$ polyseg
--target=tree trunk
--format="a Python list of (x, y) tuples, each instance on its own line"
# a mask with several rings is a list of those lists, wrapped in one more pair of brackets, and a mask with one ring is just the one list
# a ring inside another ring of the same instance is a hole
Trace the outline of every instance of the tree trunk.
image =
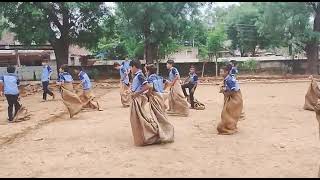
[[(306, 44), (306, 45), (305, 49), (308, 61), (308, 67), (307, 72), (311, 74), (314, 74), (318, 72), (318, 70), (319, 52), (318, 40), (315, 38)], [(320, 32), (320, 11), (316, 11), (315, 17), (314, 20), (313, 31), (316, 32)]]
[(316, 74), (318, 71), (318, 60), (319, 54), (318, 49), (318, 45), (317, 41), (312, 41), (314, 42), (308, 42), (305, 48), (306, 52), (307, 60), (308, 60), (308, 64), (307, 73), (310, 74)]
[(205, 67), (206, 62), (204, 60), (202, 68), (202, 73), (201, 77), (203, 78), (204, 77), (204, 73)]
[(156, 58), (157, 50), (157, 45), (154, 43), (150, 43), (149, 41), (145, 41), (144, 49), (144, 53), (145, 59), (147, 64), (151, 64), (155, 62), (154, 61), (157, 57)]
[(218, 77), (218, 65), (217, 60), (218, 58), (216, 54), (215, 59), (215, 63), (216, 73), (216, 77)]
[(69, 54), (69, 43), (65, 41), (59, 39), (52, 45), (54, 49), (55, 56), (56, 56), (57, 71), (59, 74), (59, 68), (64, 64), (68, 64)]

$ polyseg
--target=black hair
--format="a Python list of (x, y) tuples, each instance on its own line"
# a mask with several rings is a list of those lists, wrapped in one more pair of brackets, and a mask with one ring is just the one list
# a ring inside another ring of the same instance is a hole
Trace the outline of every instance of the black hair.
[(61, 67), (61, 69), (65, 72), (69, 72), (69, 68), (67, 64), (63, 64)]
[(229, 61), (235, 66), (237, 63), (237, 62), (238, 61), (234, 60)]
[(190, 65), (190, 68), (194, 68), (195, 70), (195, 66), (194, 65)]
[(79, 71), (83, 71), (83, 67), (81, 66), (77, 66), (75, 69)]
[(227, 64), (224, 69), (225, 70), (228, 72), (232, 69), (232, 64)]
[(10, 73), (14, 73), (16, 69), (15, 66), (9, 65), (7, 68), (7, 72)]
[(146, 65), (147, 72), (148, 70), (150, 73), (151, 74), (156, 74), (157, 70), (157, 67), (153, 64), (148, 64), (150, 65)]
[(130, 64), (129, 64), (131, 67), (135, 67), (139, 69), (143, 68), (142, 67), (141, 62), (138, 60), (134, 60), (130, 61)]
[(173, 65), (174, 65), (174, 61), (172, 60), (168, 60), (167, 63)]

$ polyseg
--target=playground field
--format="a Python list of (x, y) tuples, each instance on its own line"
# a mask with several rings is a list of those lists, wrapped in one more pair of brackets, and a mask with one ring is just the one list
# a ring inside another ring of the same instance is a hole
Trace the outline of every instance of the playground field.
[(314, 112), (303, 110), (304, 97), (309, 85), (308, 81), (297, 82), (290, 79), (284, 82), (271, 83), (257, 82), (244, 82), (240, 84), (243, 96), (246, 119), (238, 123), (239, 133), (229, 136), (218, 135), (216, 128), (219, 121), (223, 102), (223, 95), (218, 93), (219, 89), (218, 85), (199, 85), (194, 96), (206, 105), (206, 109), (202, 111), (191, 110), (190, 117), (168, 117), (175, 128), (175, 142), (170, 144), (137, 147), (133, 145), (133, 141), (129, 117), (129, 109), (121, 108), (119, 88), (95, 88), (94, 90), (104, 111), (90, 111), (82, 112), (74, 118), (70, 119), (59, 96), (56, 101), (41, 102), (42, 92), (22, 98), (22, 103), (27, 106), (31, 114), (31, 119), (18, 123), (6, 124), (6, 101), (0, 101), (0, 177), (317, 177), (320, 156), (319, 145), (319, 128)]

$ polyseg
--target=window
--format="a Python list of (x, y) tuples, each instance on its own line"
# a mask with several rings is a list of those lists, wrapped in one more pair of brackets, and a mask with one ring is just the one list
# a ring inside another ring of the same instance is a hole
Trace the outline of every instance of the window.
[(74, 66), (75, 64), (75, 58), (74, 57), (70, 57), (71, 65)]

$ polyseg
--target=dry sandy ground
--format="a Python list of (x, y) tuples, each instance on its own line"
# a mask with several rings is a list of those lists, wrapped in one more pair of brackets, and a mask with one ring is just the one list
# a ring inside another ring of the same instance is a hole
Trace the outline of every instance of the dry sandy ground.
[(101, 95), (100, 102), (105, 111), (100, 112), (83, 112), (70, 121), (60, 100), (40, 103), (41, 95), (39, 94), (24, 99), (24, 104), (33, 104), (29, 107), (33, 115), (31, 120), (14, 124), (5, 124), (6, 112), (2, 111), (0, 130), (1, 139), (0, 152), (0, 177), (317, 177), (319, 165), (319, 143), (318, 126), (314, 112), (303, 111), (304, 98), (309, 82), (296, 82), (292, 83), (278, 83), (274, 84), (252, 83), (241, 84), (245, 105), (246, 119), (238, 124), (240, 133), (230, 136), (217, 135), (216, 126), (219, 121), (223, 100), (222, 94), (218, 94), (218, 86), (210, 85), (200, 85), (197, 90), (196, 97), (206, 104), (206, 111), (193, 111), (189, 118), (168, 117), (175, 127), (175, 143), (142, 147), (134, 147), (129, 118), (129, 110), (121, 107), (118, 89), (105, 90), (97, 89), (95, 93)]

